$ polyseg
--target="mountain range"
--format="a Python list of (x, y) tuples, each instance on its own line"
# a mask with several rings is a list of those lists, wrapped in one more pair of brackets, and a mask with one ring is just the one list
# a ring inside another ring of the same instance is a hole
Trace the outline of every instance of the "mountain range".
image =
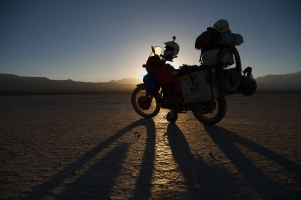
[(142, 83), (142, 80), (135, 78), (127, 78), (116, 81), (113, 80), (109, 82), (92, 83), (90, 82), (82, 82), (74, 81), (70, 79), (66, 80), (51, 80), (47, 78), (43, 77), (23, 77), (15, 75), (9, 74), (0, 74), (0, 95), (19, 95), (42, 94), (89, 94), (112, 93), (131, 93), (134, 89), (137, 84)]
[[(90, 94), (113, 93), (131, 93), (135, 88), (137, 84), (142, 83), (142, 80), (137, 78), (125, 78), (116, 81), (114, 80), (107, 82), (94, 83), (88, 82), (81, 82), (70, 80), (51, 80), (47, 78), (43, 77), (25, 77), (9, 74), (0, 74), (0, 95), (19, 95), (42, 94)], [(272, 75), (268, 75), (261, 77), (256, 78), (257, 86), (258, 87), (257, 92), (260, 93), (271, 93), (288, 92), (301, 93), (301, 71), (296, 73), (286, 74)]]
[(300, 93), (301, 91), (301, 71), (299, 71), (299, 72), (287, 74), (272, 75), (268, 75), (261, 77), (256, 78), (257, 88), (258, 86), (257, 92), (296, 92)]

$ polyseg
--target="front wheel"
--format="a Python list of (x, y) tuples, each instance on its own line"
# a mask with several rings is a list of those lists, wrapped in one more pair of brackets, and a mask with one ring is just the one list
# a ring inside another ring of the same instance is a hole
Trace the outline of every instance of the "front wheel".
[(223, 96), (221, 96), (216, 99), (211, 101), (197, 103), (193, 104), (193, 108), (192, 110), (193, 114), (198, 121), (202, 123), (207, 125), (211, 125), (215, 124), (219, 122), (223, 119), (225, 115), (227, 110), (227, 106), (225, 97)]
[(151, 95), (147, 95), (146, 93), (146, 89), (142, 86), (138, 86), (133, 92), (131, 98), (131, 102), (134, 109), (140, 116), (147, 118), (151, 118), (155, 116), (159, 113), (160, 109), (160, 105), (159, 104), (158, 99)]

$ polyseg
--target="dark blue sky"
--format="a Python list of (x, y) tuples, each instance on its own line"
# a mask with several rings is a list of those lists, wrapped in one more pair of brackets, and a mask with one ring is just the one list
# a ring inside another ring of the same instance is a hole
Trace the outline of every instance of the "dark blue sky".
[(10, 0), (0, 0), (0, 73), (9, 73), (24, 76), (41, 76), (59, 80), (68, 79), (83, 81), (99, 82), (131, 77), (138, 77), (142, 70), (141, 66), (146, 60), (151, 51), (150, 46), (162, 45), (176, 35), (180, 50), (178, 57), (175, 61), (179, 64), (198, 64), (200, 52), (194, 49), (194, 43), (197, 36), (220, 19), (225, 19), (229, 21), (232, 32), (241, 34), (244, 38), (244, 43), (237, 47), (241, 56), (243, 68), (249, 66), (253, 67), (255, 77), (271, 74), (280, 74), (301, 71), (301, 66), (299, 58), (301, 58), (300, 47), (301, 1), (297, 0), (218, 0), (179, 1), (175, 0), (156, 1), (120, 0), (36, 0), (24, 0), (20, 1)]

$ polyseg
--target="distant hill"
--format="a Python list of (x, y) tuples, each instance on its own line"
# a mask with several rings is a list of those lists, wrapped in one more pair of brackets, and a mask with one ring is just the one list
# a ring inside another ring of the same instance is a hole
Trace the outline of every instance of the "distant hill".
[(296, 73), (286, 74), (272, 75), (268, 75), (261, 77), (256, 78), (256, 80), (258, 88), (257, 92), (301, 92), (301, 71)]
[(112, 83), (125, 84), (137, 84), (142, 83), (142, 80), (137, 78), (124, 78), (122, 79), (117, 81), (113, 80), (112, 80), (108, 83)]
[(123, 79), (119, 81), (114, 81), (101, 83), (78, 82), (71, 80), (51, 80), (47, 78), (43, 77), (23, 77), (10, 74), (0, 74), (0, 95), (18, 95), (41, 94), (89, 94), (112, 93), (131, 93), (135, 88), (136, 84), (141, 83), (141, 80), (136, 80), (135, 78)]
[[(120, 80), (100, 83), (79, 82), (71, 80), (51, 80), (47, 78), (43, 77), (23, 77), (10, 74), (0, 74), (0, 95), (18, 95), (41, 94), (90, 94), (113, 93), (131, 93), (135, 88), (137, 84), (142, 83), (142, 80), (135, 78), (124, 78)], [(295, 72), (297, 73), (278, 75), (268, 75), (261, 77), (256, 78), (257, 85), (258, 87), (257, 92), (265, 93), (276, 92), (276, 93), (283, 92), (296, 92), (301, 93), (301, 72)]]

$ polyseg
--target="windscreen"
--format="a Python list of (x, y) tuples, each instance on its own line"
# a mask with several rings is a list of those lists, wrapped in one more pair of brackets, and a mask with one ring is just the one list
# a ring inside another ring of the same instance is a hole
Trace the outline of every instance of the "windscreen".
[(157, 47), (154, 47), (155, 54), (153, 53), (153, 51), (150, 55), (150, 57), (154, 56), (155, 55), (156, 53), (156, 55), (160, 56), (162, 52), (162, 48), (159, 46), (155, 46)]

